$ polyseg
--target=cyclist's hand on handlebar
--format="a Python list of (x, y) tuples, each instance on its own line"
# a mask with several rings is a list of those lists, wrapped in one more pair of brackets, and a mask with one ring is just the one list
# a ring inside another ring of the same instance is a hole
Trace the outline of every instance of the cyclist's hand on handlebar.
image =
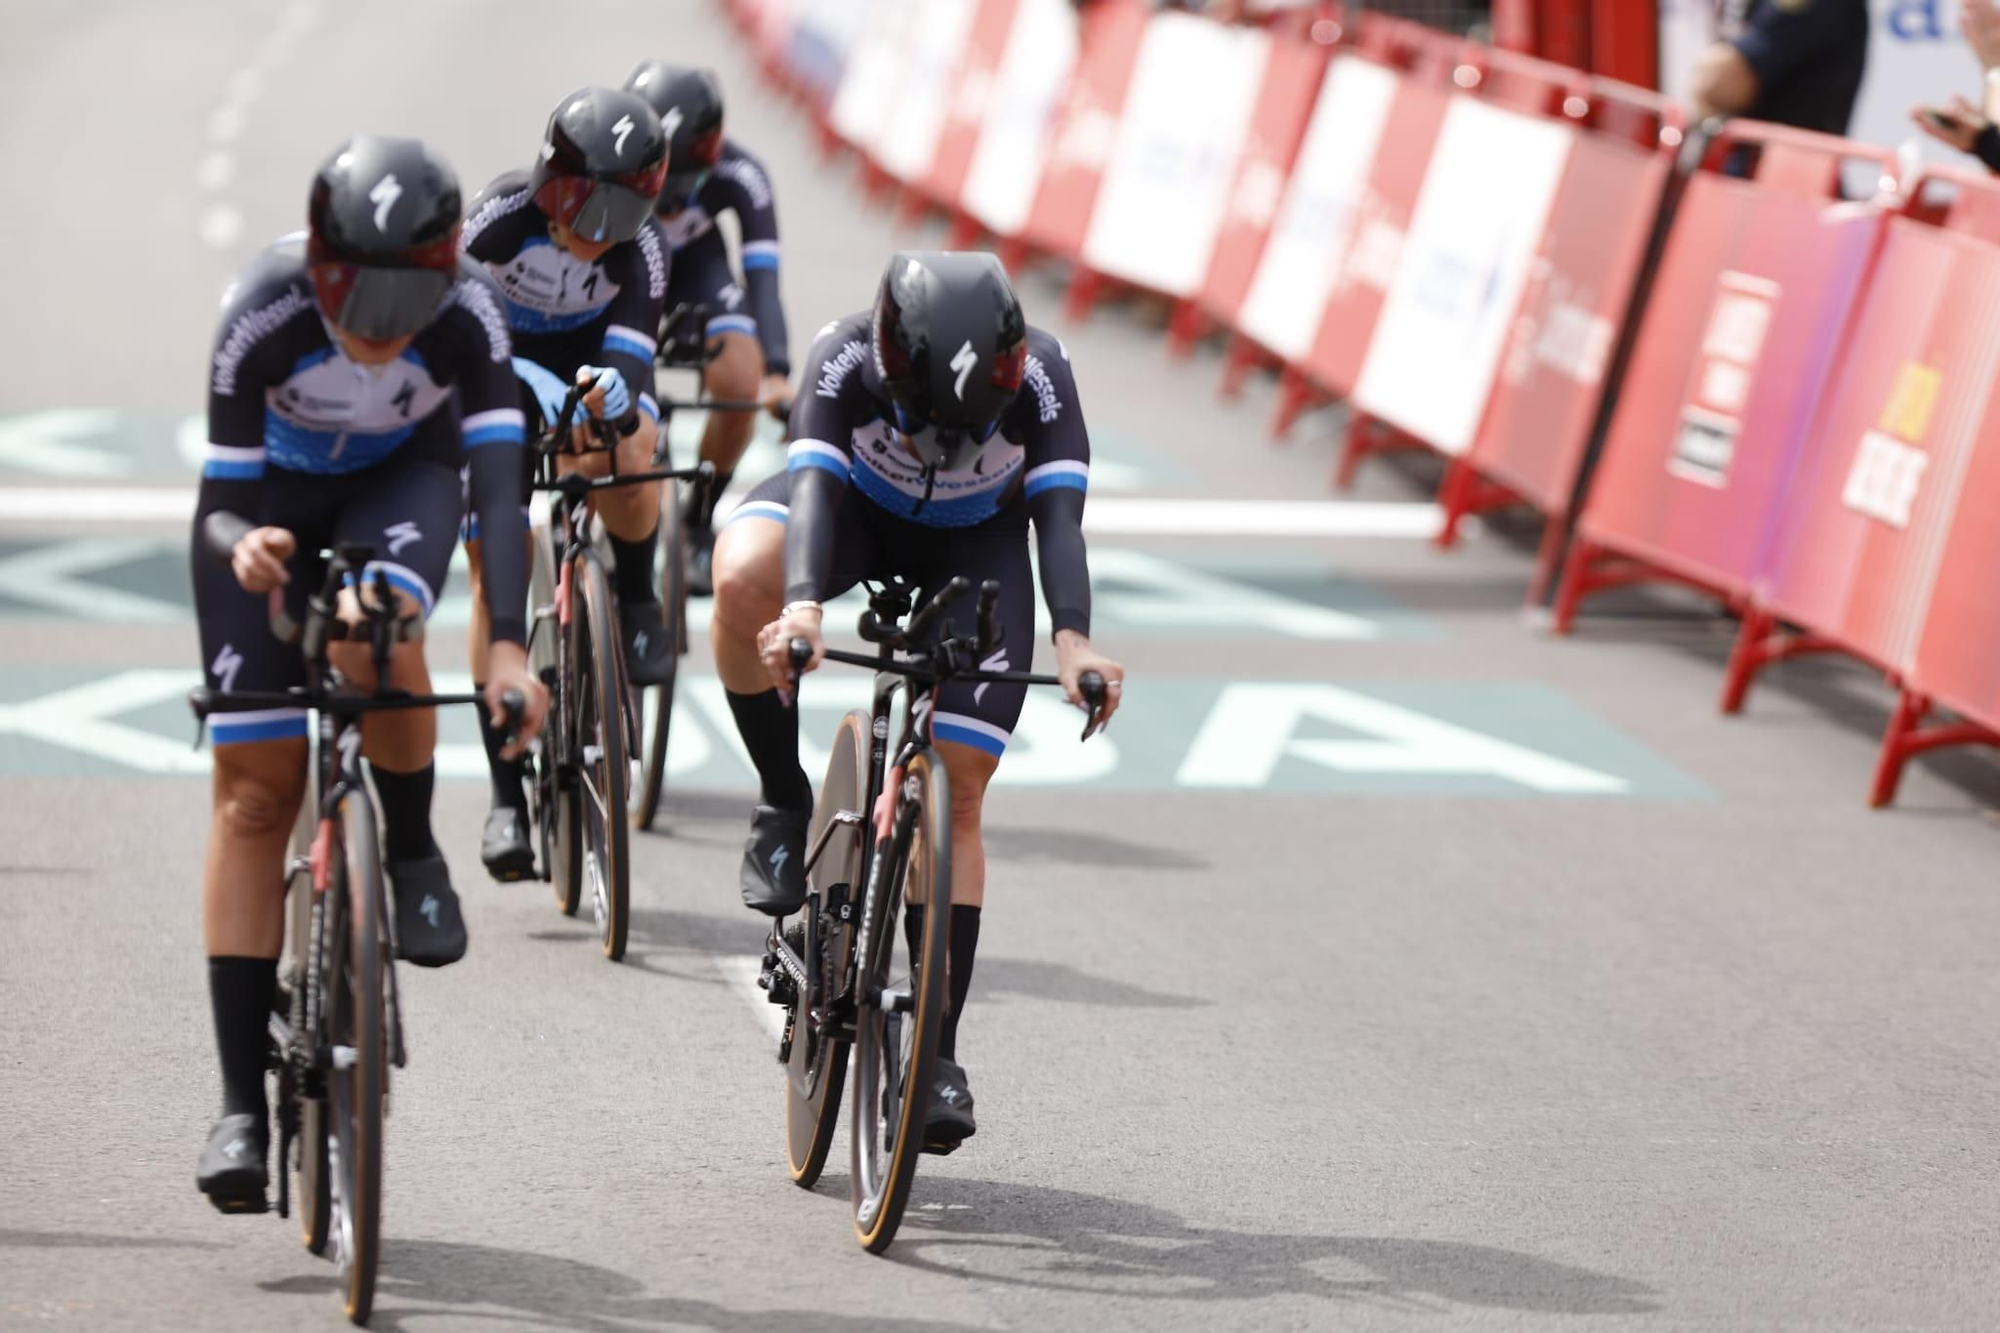
[(757, 400), (769, 414), (782, 421), (788, 417), (793, 398), (790, 382), (786, 374), (768, 373), (763, 378), (757, 394)]
[(568, 387), (560, 377), (534, 361), (516, 355), (511, 361), (517, 379), (531, 391), (539, 408), (545, 426), (552, 428), (562, 416)]
[[(821, 628), (822, 612), (814, 607), (802, 606), (788, 609), (760, 631), (758, 641), (760, 657), (775, 687), (788, 703), (798, 675), (817, 669), (823, 659), (825, 647)], [(812, 649), (810, 660), (801, 668), (795, 667), (791, 652), (793, 639), (804, 640)]]
[(1097, 718), (1100, 728), (1108, 722), (1121, 702), (1124, 667), (1096, 651), (1087, 637), (1073, 630), (1064, 630), (1056, 635), (1057, 673), (1069, 702), (1081, 708), (1090, 708), (1082, 691), (1080, 678), (1087, 672), (1096, 672), (1105, 682), (1104, 699)]
[(633, 398), (623, 376), (616, 368), (585, 365), (579, 368), (576, 376), (578, 384), (588, 384), (595, 380), (595, 386), (585, 395), (583, 402), (592, 415), (608, 421), (622, 421), (633, 409)]
[(529, 668), (525, 648), (511, 641), (501, 641), (490, 644), (488, 658), (488, 678), (483, 692), (490, 719), (495, 726), (508, 727), (510, 720), (505, 706), (507, 694), (518, 694), (523, 704), (518, 720), (514, 722), (514, 744), (505, 751), (504, 758), (518, 757), (539, 732), (548, 708), (548, 691)]
[(238, 540), (232, 551), (231, 568), (240, 586), (250, 593), (264, 593), (289, 583), (290, 579), (285, 563), (296, 553), (297, 543), (293, 533), (270, 525), (253, 529)]

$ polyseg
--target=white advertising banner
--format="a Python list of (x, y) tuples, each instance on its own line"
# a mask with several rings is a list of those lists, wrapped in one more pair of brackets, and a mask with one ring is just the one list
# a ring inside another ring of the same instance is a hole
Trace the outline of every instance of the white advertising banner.
[(1053, 125), (1078, 54), (1077, 18), (1068, 0), (1021, 0), (991, 94), (960, 201), (967, 213), (995, 235), (1015, 236), (1025, 227), (1040, 185)]
[[(1262, 29), (1226, 26), (1195, 16), (1167, 13), (1151, 19), (1140, 47), (1118, 134), (1104, 174), (1081, 254), (1086, 266), (1111, 277), (1174, 296), (1191, 297), (1205, 277), (1269, 54), (1270, 37)], [(1201, 90), (1199, 114), (1191, 114), (1190, 90)]]
[(1353, 394), (1356, 405), (1448, 454), (1468, 450), (1481, 422), (1501, 356), (1547, 225), (1548, 215), (1569, 154), (1572, 133), (1563, 126), (1460, 96), (1452, 100), (1426, 173), (1405, 245)]
[(1243, 334), (1289, 362), (1302, 360), (1311, 350), (1331, 287), (1343, 261), (1356, 204), (1363, 196), (1398, 84), (1396, 74), (1368, 60), (1342, 56), (1331, 61), (1281, 204), (1237, 323)]
[(929, 171), (955, 90), (954, 83), (969, 32), (978, 9), (978, 0), (925, 0), (916, 19), (907, 58), (895, 81), (901, 90), (876, 142), (875, 155), (882, 168), (901, 182), (921, 180)]
[(828, 114), (833, 132), (844, 142), (871, 152), (892, 109), (899, 88), (917, 0), (869, 0), (865, 22), (858, 26), (859, 35), (847, 55), (837, 91)]

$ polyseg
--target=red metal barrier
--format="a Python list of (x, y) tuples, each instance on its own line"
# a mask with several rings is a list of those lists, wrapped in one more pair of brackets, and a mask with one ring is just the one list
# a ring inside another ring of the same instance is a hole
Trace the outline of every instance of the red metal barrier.
[(1637, 280), (1680, 138), (1676, 114), (1656, 95), (1605, 81), (1590, 81), (1582, 94), (1566, 94), (1566, 112), (1597, 129), (1577, 133), (1509, 348), (1471, 450), (1451, 464), (1439, 496), (1444, 512), (1439, 545), (1451, 546), (1464, 516), (1523, 501), (1550, 518), (1534, 588), (1544, 587), (1566, 525), (1574, 483), (1598, 412), (1618, 332)]
[[(1469, 46), (1412, 24), (1366, 17), (1362, 24), (1364, 48), (1389, 48), (1406, 67), (1386, 122), (1364, 194), (1356, 208), (1350, 243), (1322, 314), (1311, 353), (1300, 363), (1285, 368), (1271, 434), (1282, 438), (1316, 393), (1346, 398), (1356, 382), (1401, 251), (1435, 141), (1446, 114), (1454, 77), (1475, 82), (1476, 70), (1459, 58)], [(1367, 429), (1357, 416), (1357, 430)]]
[(1053, 131), (1052, 146), (1027, 223), (1008, 250), (1026, 248), (1072, 260), (1080, 253), (1101, 178), (1116, 136), (1118, 123), (1150, 12), (1139, 0), (1100, 0), (1083, 11), (1080, 56)]
[[(1680, 581), (1741, 605), (1755, 575), (1791, 466), (1833, 362), (1883, 229), (1885, 212), (1876, 206), (1837, 202), (1840, 164), (1860, 157), (1891, 168), (1889, 152), (1826, 136), (1745, 122), (1731, 126), (1686, 188), (1557, 595), (1554, 627), (1565, 633), (1581, 598), (1600, 589), (1650, 580)], [(1750, 152), (1758, 157), (1747, 180), (1722, 174), (1719, 167)]]
[(951, 213), (962, 228), (965, 224), (958, 202), (987, 110), (987, 103), (1016, 15), (1019, 0), (980, 0), (956, 75), (957, 91), (947, 104), (945, 118), (929, 169), (922, 179), (913, 183), (908, 199), (922, 199)]
[(1204, 330), (1204, 320), (1225, 326), (1232, 324), (1248, 292), (1323, 79), (1332, 45), (1309, 39), (1280, 37), (1275, 40), (1230, 193), (1230, 203), (1217, 238), (1209, 269), (1198, 296), (1178, 307), (1169, 328), (1169, 352), (1183, 356)]

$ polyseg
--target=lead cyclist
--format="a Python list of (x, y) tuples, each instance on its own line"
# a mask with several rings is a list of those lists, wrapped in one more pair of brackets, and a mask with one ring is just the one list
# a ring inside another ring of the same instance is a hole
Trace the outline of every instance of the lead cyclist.
[[(1029, 326), (1003, 267), (989, 254), (909, 251), (892, 258), (873, 307), (827, 325), (812, 346), (792, 415), (787, 471), (756, 486), (719, 531), (715, 554), (716, 606), (710, 634), (731, 712), (762, 784), (740, 876), (745, 904), (773, 916), (796, 912), (808, 894), (802, 866), (814, 795), (798, 756), (798, 716), (785, 700), (794, 636), (812, 644), (811, 670), (822, 661), (822, 602), (866, 579), (904, 578), (930, 596), (954, 577), (1000, 581), (1001, 645), (983, 666), (1026, 671), (1034, 658), (1035, 617), (1027, 532), (1032, 524), (1061, 685), (1081, 707), (1080, 675), (1097, 670), (1108, 682), (1107, 719), (1119, 703), (1124, 671), (1089, 642), (1090, 582), (1081, 522), (1089, 471), (1088, 437), (1065, 349), (1055, 337)], [(984, 899), (983, 799), (1025, 700), (1025, 685), (953, 683), (938, 692), (931, 735), (949, 778), (952, 861), (949, 991), (925, 1141), (953, 1145), (974, 1133), (973, 1100), (955, 1042), (971, 979)], [(949, 609), (952, 634), (972, 634), (970, 605)]]

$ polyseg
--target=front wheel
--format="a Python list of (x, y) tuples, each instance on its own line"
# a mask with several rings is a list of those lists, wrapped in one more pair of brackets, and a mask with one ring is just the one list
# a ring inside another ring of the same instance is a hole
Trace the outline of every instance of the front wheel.
[[(285, 970), (293, 1004), (286, 1016), (294, 1041), (312, 1042), (317, 1016), (309, 1006), (314, 998), (306, 979), (315, 962), (313, 945), (314, 909), (317, 898), (309, 869), (311, 848), (318, 824), (317, 804), (310, 798), (302, 801), (293, 840), (288, 884), (289, 954)], [(325, 1096), (305, 1096), (292, 1078), (280, 1079), (280, 1089), (289, 1088), (299, 1103), (297, 1132), (292, 1141), (292, 1161), (278, 1163), (279, 1170), (293, 1169), (302, 1241), (311, 1254), (323, 1254), (329, 1241), (331, 1194), (329, 1183), (328, 1122)], [(316, 750), (308, 771), (318, 772)], [(290, 1061), (293, 1052), (285, 1050), (280, 1057)]]
[(387, 1092), (386, 1005), (388, 935), (381, 908), (386, 899), (373, 811), (364, 794), (349, 794), (338, 807), (340, 853), (336, 872), (343, 882), (331, 889), (326, 928), (335, 945), (327, 972), (327, 1112), (333, 1134), (327, 1142), (337, 1261), (342, 1280), (345, 1311), (352, 1322), (365, 1325), (372, 1309), (380, 1247), (384, 1104)]
[[(793, 1182), (810, 1190), (821, 1174), (836, 1129), (849, 1042), (825, 1028), (825, 1018), (811, 1013), (810, 996), (801, 991), (788, 1009), (785, 1112), (788, 1168)], [(787, 937), (813, 976), (823, 1011), (846, 976), (854, 939), (852, 923), (837, 918), (838, 906), (856, 902), (862, 881), (865, 849), (861, 825), (845, 825), (834, 830), (808, 871), (810, 897)], [(856, 710), (844, 717), (835, 736), (807, 845), (812, 847), (837, 812), (865, 813), (871, 716)]]
[[(640, 716), (642, 755), (642, 780), (632, 810), (633, 826), (643, 831), (653, 828), (664, 787), (666, 761), (676, 689), (675, 674), (670, 673), (665, 680), (644, 690)], [(671, 665), (676, 673), (679, 656), (686, 651), (686, 553), (680, 489), (675, 482), (663, 484), (659, 540), (663, 557), (659, 591), (666, 632), (674, 637), (676, 648)]]
[(574, 747), (574, 689), (569, 661), (567, 633), (558, 597), (571, 590), (558, 588), (556, 543), (550, 528), (537, 528), (533, 532), (530, 603), (533, 614), (530, 638), (530, 667), (549, 690), (550, 704), (539, 741), (534, 745), (530, 787), (533, 819), (542, 862), (561, 913), (574, 916), (581, 900), (580, 840), (577, 836), (577, 796), (571, 770)]
[[(924, 1139), (932, 1084), (932, 1067), (946, 1003), (946, 941), (949, 929), (951, 872), (948, 780), (932, 752), (915, 754), (901, 776), (891, 848), (876, 850), (875, 859), (890, 858), (878, 884), (873, 882), (864, 904), (862, 955), (857, 968), (853, 1100), (851, 1121), (854, 1222), (858, 1239), (869, 1252), (880, 1253), (892, 1242), (904, 1211)], [(908, 940), (903, 921), (905, 904), (925, 906), (922, 929), (915, 941)]]
[(627, 762), (623, 654), (616, 607), (603, 565), (588, 553), (573, 567), (583, 594), (572, 602), (572, 628), (578, 705), (575, 720), (581, 748), (576, 797), (582, 835), (582, 877), (607, 959), (621, 961), (627, 949), (630, 919), (627, 798), (629, 774)]

